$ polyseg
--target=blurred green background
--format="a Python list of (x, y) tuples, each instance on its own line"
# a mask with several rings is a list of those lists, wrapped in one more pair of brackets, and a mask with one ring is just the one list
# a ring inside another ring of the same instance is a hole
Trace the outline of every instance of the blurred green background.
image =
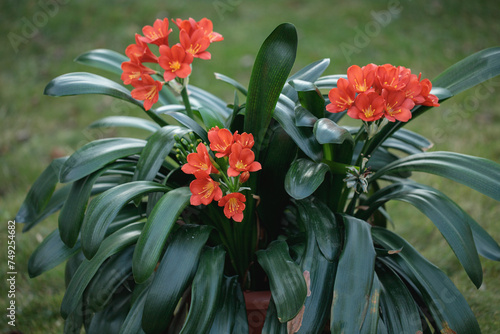
[[(344, 73), (349, 65), (367, 63), (403, 65), (431, 79), (452, 64), (479, 50), (500, 44), (500, 3), (496, 0), (463, 1), (447, 0), (416, 1), (404, 0), (299, 1), (281, 0), (148, 1), (114, 0), (107, 1), (55, 0), (25, 1), (3, 0), (0, 4), (0, 34), (2, 41), (0, 52), (0, 240), (0, 244), (7, 245), (7, 221), (13, 219), (30, 185), (54, 157), (69, 154), (87, 142), (104, 136), (129, 135), (144, 137), (147, 133), (111, 130), (103, 132), (85, 129), (92, 121), (106, 116), (119, 115), (142, 116), (140, 109), (104, 96), (87, 96), (58, 98), (43, 96), (43, 88), (53, 77), (72, 71), (88, 71), (104, 75), (108, 74), (73, 63), (73, 59), (83, 52), (97, 48), (106, 48), (121, 52), (134, 41), (134, 34), (158, 18), (210, 18), (214, 24), (214, 30), (225, 36), (225, 41), (211, 45), (212, 61), (195, 61), (190, 83), (220, 95), (228, 102), (232, 102), (232, 87), (214, 79), (213, 72), (219, 72), (235, 78), (247, 86), (253, 61), (261, 43), (278, 24), (288, 21), (296, 25), (299, 36), (299, 47), (295, 70), (321, 58), (331, 58), (331, 64), (325, 74)], [(433, 150), (447, 150), (480, 156), (500, 163), (500, 142), (498, 138), (500, 123), (500, 78), (495, 78), (452, 99), (409, 125), (409, 129), (421, 133), (435, 143)], [(410, 241), (420, 251), (449, 275), (465, 296), (479, 320), (483, 333), (497, 333), (500, 326), (500, 264), (483, 259), (484, 284), (478, 291), (472, 284), (437, 229), (421, 214), (407, 204), (396, 202), (388, 208), (395, 222), (394, 229)], [(29, 255), (58, 222), (55, 214), (28, 233), (23, 235), (19, 226), (16, 235), (16, 303), (17, 309), (16, 328), (7, 326), (4, 313), (8, 301), (6, 284), (0, 285), (2, 311), (0, 331), (19, 330), (25, 333), (62, 333), (63, 322), (58, 313), (64, 290), (63, 267), (59, 267), (35, 279), (27, 277), (27, 263)], [(416, 175), (419, 181), (445, 191), (500, 242), (500, 207), (497, 202), (453, 182), (424, 175)], [(7, 262), (6, 246), (1, 246), (0, 267), (3, 274)]]

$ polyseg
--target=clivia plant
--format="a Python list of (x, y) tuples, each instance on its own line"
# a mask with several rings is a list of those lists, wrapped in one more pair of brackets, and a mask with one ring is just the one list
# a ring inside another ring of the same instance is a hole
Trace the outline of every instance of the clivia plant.
[[(133, 103), (151, 119), (119, 115), (95, 121), (90, 127), (134, 127), (150, 132), (145, 138), (107, 138), (89, 142), (68, 157), (55, 159), (34, 183), (16, 217), (26, 231), (59, 209), (59, 227), (40, 244), (29, 260), (29, 273), (32, 278), (62, 263), (66, 263), (66, 291), (61, 307), (66, 333), (114, 333), (257, 333), (247, 315), (249, 291), (271, 291), (262, 333), (481, 333), (471, 308), (448, 277), (387, 226), (390, 217), (384, 206), (391, 200), (407, 202), (425, 214), (438, 228), (477, 288), (483, 283), (479, 255), (499, 262), (500, 246), (480, 225), (444, 193), (411, 179), (412, 171), (441, 175), (500, 201), (500, 165), (489, 160), (451, 152), (426, 151), (432, 144), (421, 135), (402, 128), (418, 116), (432, 111), (445, 100), (500, 73), (500, 47), (483, 50), (450, 67), (431, 82), (403, 66), (381, 65), (350, 66), (346, 74), (322, 76), (330, 61), (324, 58), (290, 75), (297, 49), (297, 34), (293, 24), (281, 24), (267, 37), (256, 57), (248, 88), (221, 73), (215, 76), (235, 89), (234, 100), (229, 103), (187, 82), (197, 69), (191, 65), (211, 58), (208, 47), (224, 38), (213, 30), (211, 20), (158, 20), (135, 35), (135, 42), (126, 48), (125, 55), (103, 48), (82, 54), (75, 61), (117, 74), (129, 88), (92, 73), (69, 73), (51, 80), (44, 93), (53, 96), (103, 94)], [(359, 126), (341, 126), (345, 116), (359, 120)], [(179, 43), (172, 42), (176, 28)]]

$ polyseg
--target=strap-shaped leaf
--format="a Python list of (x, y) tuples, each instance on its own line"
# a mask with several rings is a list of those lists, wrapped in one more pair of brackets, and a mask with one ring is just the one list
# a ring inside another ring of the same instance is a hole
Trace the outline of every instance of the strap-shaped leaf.
[(84, 53), (78, 56), (75, 60), (75, 62), (101, 69), (120, 75), (122, 74), (121, 64), (130, 59), (126, 56), (112, 50), (106, 49), (95, 49)]
[(272, 298), (271, 298), (268, 309), (267, 308), (266, 316), (263, 328), (262, 333), (269, 334), (287, 334), (288, 332), (286, 323), (283, 323), (278, 320), (278, 315), (276, 306)]
[(376, 254), (374, 249), (370, 231), (370, 225), (364, 221), (355, 218), (350, 216), (343, 216), (346, 237), (345, 235), (344, 249), (340, 257), (337, 269), (337, 274), (335, 278), (332, 307), (331, 312), (331, 322), (330, 327), (332, 333), (356, 333), (360, 331), (368, 309), (369, 299), (371, 292), (374, 273), (375, 258)]
[(63, 318), (67, 318), (70, 313), (76, 308), (88, 284), (91, 280), (104, 261), (111, 256), (130, 246), (136, 242), (145, 223), (132, 223), (115, 232), (105, 239), (100, 249), (92, 260), (84, 259), (73, 276), (68, 286), (61, 305), (61, 314)]
[(293, 162), (288, 171), (285, 178), (285, 189), (290, 196), (296, 199), (303, 199), (309, 196), (320, 186), (324, 179), (325, 175), (330, 169), (326, 164), (314, 162), (308, 159), (298, 159)]
[(158, 202), (149, 216), (134, 253), (133, 264), (134, 279), (139, 283), (145, 282), (153, 272), (157, 264), (167, 238), (179, 215), (188, 204), (191, 194), (189, 188), (185, 187), (175, 189), (166, 193)]
[(409, 130), (405, 129), (400, 129), (394, 133), (391, 137), (402, 141), (414, 146), (416, 148), (420, 150), (425, 151), (431, 148), (434, 145), (428, 139), (419, 134)]
[(191, 304), (187, 318), (179, 334), (202, 333), (206, 333), (211, 327), (216, 312), (219, 311), (216, 307), (221, 296), (223, 273), (224, 269), (225, 257), (226, 252), (222, 246), (205, 249), (201, 256), (196, 274), (193, 280), (191, 291)]
[(295, 116), (295, 105), (290, 99), (283, 95), (281, 95), (274, 111), (273, 117), (282, 127), (304, 153), (313, 160), (319, 162), (322, 157), (322, 150), (321, 146), (317, 141), (312, 133), (311, 129), (297, 126)]
[(269, 144), (261, 158), (262, 169), (259, 173), (259, 186), (261, 190), (259, 194), (261, 198), (258, 208), (261, 221), (265, 227), (269, 234), (270, 239), (273, 239), (280, 233), (278, 224), (275, 222), (281, 219), (285, 206), (288, 204), (290, 199), (285, 190), (284, 186), (285, 174), (283, 171), (287, 170), (297, 154), (297, 147), (293, 141), (281, 127), (275, 127), (269, 139)]
[(373, 281), (372, 286), (371, 292), (369, 298), (369, 303), (368, 308), (366, 312), (366, 316), (363, 322), (360, 333), (367, 333), (365, 334), (377, 333), (378, 328), (378, 324), (380, 320), (380, 315), (379, 308), (380, 302), (381, 284), (378, 277), (376, 273), (374, 273)]
[(99, 177), (108, 170), (114, 168), (119, 169), (123, 167), (133, 166), (133, 163), (127, 162), (109, 164), (100, 170), (99, 170), (81, 179), (74, 181), (71, 187), (71, 189), (58, 217), (58, 223), (61, 240), (69, 247), (73, 247), (78, 237), (84, 217), (88, 202), (95, 184)]
[(465, 90), (500, 74), (500, 47), (492, 47), (473, 54), (451, 66), (432, 81), (434, 86), (446, 88), (455, 95)]
[(131, 299), (131, 305), (127, 315), (120, 329), (119, 334), (140, 334), (144, 333), (142, 330), (142, 318), (144, 307), (149, 289), (150, 282), (143, 284), (137, 284), (134, 289)]
[[(108, 95), (134, 104), (140, 107), (144, 110), (143, 103), (137, 100), (132, 97), (130, 91), (123, 86), (113, 81), (101, 76), (95, 74), (84, 72), (74, 72), (65, 74), (58, 77), (49, 82), (45, 88), (44, 94), (51, 96), (66, 96), (92, 94)], [(153, 112), (149, 110), (145, 110), (146, 114), (150, 117), (157, 123), (162, 126), (167, 125), (165, 121), (159, 117)]]
[(397, 183), (388, 186), (377, 192), (363, 204), (369, 208), (366, 212), (360, 212), (360, 215), (366, 219), (369, 214), (385, 203), (390, 200), (397, 200), (406, 202), (411, 204), (427, 216), (436, 226), (445, 238), (474, 284), (479, 288), (482, 283), (482, 271), (481, 264), (470, 227), (472, 223), (473, 219), (467, 214), (456, 204), (444, 194), (433, 188), (415, 183), (405, 184)]
[(307, 109), (300, 105), (299, 105), (295, 107), (295, 115), (296, 125), (299, 127), (313, 127), (316, 122), (317, 122), (318, 118), (316, 117), (310, 112)]
[(205, 225), (183, 225), (174, 233), (161, 260), (152, 282), (146, 300), (142, 320), (142, 328), (147, 333), (155, 333), (160, 332), (168, 327), (173, 313), (182, 295), (190, 284), (196, 272), (198, 265), (200, 255), (204, 246), (208, 239), (211, 228)]
[(222, 128), (226, 127), (226, 121), (227, 119), (222, 117), (220, 114), (210, 109), (203, 107), (202, 107), (197, 108), (197, 109), (200, 116), (203, 121), (203, 123), (207, 129), (210, 129), (217, 126), (217, 127)]
[(428, 152), (409, 156), (398, 160), (378, 170), (371, 178), (372, 181), (384, 175), (398, 172), (411, 171), (425, 172), (441, 176), (463, 184), (484, 194), (496, 200), (500, 201), (500, 165), (492, 161), (482, 158), (451, 152)]
[(380, 146), (386, 149), (391, 149), (398, 150), (402, 152), (410, 155), (413, 154), (418, 154), (423, 152), (423, 150), (419, 149), (412, 145), (402, 141), (394, 138), (395, 137), (391, 137), (384, 141)]
[(113, 255), (106, 261), (103, 264), (90, 282), (84, 294), (84, 303), (87, 309), (96, 312), (103, 310), (109, 303), (112, 299), (113, 295), (126, 279), (130, 277), (132, 270), (132, 257), (134, 249), (133, 247), (129, 247), (121, 252)]
[[(309, 286), (310, 292), (305, 301), (300, 327), (298, 333), (319, 333), (323, 330), (326, 319), (328, 318), (333, 296), (333, 278), (335, 277), (338, 260), (337, 255), (340, 251), (341, 244), (339, 235), (340, 231), (339, 227), (335, 223), (335, 219), (329, 208), (320, 204), (321, 210), (316, 204), (320, 202), (316, 200), (303, 200), (297, 202), (300, 217), (307, 234), (306, 248), (301, 258), (300, 264), (302, 272), (309, 278)], [(325, 257), (325, 253), (331, 255), (335, 259), (331, 261)], [(326, 208), (328, 211), (323, 215), (320, 211)], [(333, 216), (333, 221), (327, 221), (329, 215)], [(332, 235), (324, 235), (327, 233), (332, 233)], [(323, 246), (325, 251), (319, 249)], [(315, 220), (319, 220), (317, 224)]]
[[(29, 223), (35, 220), (42, 212), (49, 202), (58, 182), (58, 176), (62, 165), (66, 161), (67, 157), (55, 159), (50, 164), (40, 175), (35, 181), (28, 192), (15, 218), (16, 222), (21, 223)], [(23, 231), (29, 230), (29, 228), (25, 227)]]
[(65, 96), (91, 94), (98, 94), (107, 95), (130, 102), (142, 108), (142, 103), (132, 97), (130, 91), (123, 86), (109, 79), (95, 74), (84, 72), (74, 72), (65, 74), (58, 77), (49, 82), (45, 88), (44, 93), (45, 95), (54, 96)]
[(63, 243), (59, 235), (58, 229), (57, 229), (47, 236), (31, 255), (28, 262), (28, 272), (31, 279), (55, 267), (77, 253), (80, 249), (80, 242), (76, 243), (71, 249)]
[(148, 181), (136, 181), (117, 186), (109, 190), (94, 198), (89, 205), (82, 226), (81, 234), (82, 244), (82, 249), (86, 257), (90, 259), (96, 254), (104, 238), (107, 229), (109, 225), (115, 218), (120, 210), (133, 199), (148, 193), (155, 192), (165, 192), (170, 189), (160, 184)]
[(297, 33), (295, 27), (287, 22), (278, 26), (267, 38), (262, 45), (256, 58), (250, 79), (247, 97), (245, 123), (244, 128), (245, 132), (253, 134), (255, 141), (256, 160), (269, 124), (272, 118), (275, 107), (283, 87), (291, 70), (295, 60), (297, 47)]
[(347, 79), (347, 75), (345, 74), (338, 74), (336, 75), (331, 75), (323, 76), (319, 78), (315, 81), (315, 84), (318, 88), (323, 89), (329, 89), (333, 88), (337, 86), (337, 82), (339, 78), (343, 78)]
[(336, 221), (335, 216), (326, 204), (315, 198), (310, 198), (297, 201), (296, 202), (299, 215), (309, 233), (309, 229), (311, 229), (317, 241), (318, 246), (324, 257), (330, 261), (336, 261), (339, 254), (342, 241), (341, 240), (340, 228)]
[(354, 144), (353, 137), (347, 129), (338, 125), (334, 122), (327, 118), (321, 118), (315, 123), (313, 131), (315, 136), (317, 140), (320, 144), (344, 144), (342, 143), (350, 144), (353, 148)]
[(115, 294), (110, 302), (105, 309), (94, 314), (91, 319), (88, 328), (86, 325), (86, 332), (90, 334), (95, 333), (118, 333), (126, 317), (129, 308), (130, 300), (130, 293), (124, 289), (119, 293)]
[(201, 127), (198, 123), (189, 117), (187, 115), (177, 111), (163, 111), (166, 110), (162, 107), (157, 109), (157, 112), (173, 117), (177, 121), (189, 129), (190, 129), (200, 137), (203, 142), (209, 142), (208, 139), (207, 131)]
[(231, 85), (239, 91), (245, 96), (247, 95), (248, 91), (242, 84), (236, 81), (236, 80), (229, 77), (220, 73), (213, 73), (215, 74), (215, 78), (222, 81), (227, 83)]
[(418, 307), (411, 294), (403, 282), (396, 273), (386, 266), (381, 265), (377, 267), (377, 275), (381, 283), (380, 302), (381, 311), (384, 316), (384, 323), (389, 333), (403, 333), (406, 331), (410, 333), (417, 333), (422, 330), (421, 320)]
[(413, 285), (417, 288), (423, 299), (438, 328), (435, 330), (444, 332), (452, 330), (458, 333), (469, 333), (473, 334), (481, 332), (476, 319), (468, 304), (460, 292), (454, 285), (452, 281), (438, 268), (424, 258), (406, 241), (394, 233), (386, 229), (382, 228), (372, 227), (372, 233), (373, 237), (376, 242), (387, 249), (402, 249), (399, 253), (389, 258), (384, 258), (380, 260), (387, 264), (400, 275), (410, 280)]
[(165, 159), (171, 151), (175, 143), (174, 135), (178, 135), (180, 137), (189, 132), (189, 130), (176, 126), (165, 126), (156, 132), (149, 138), (147, 143), (141, 153), (141, 155), (138, 161), (133, 180), (141, 180), (152, 181), (155, 177)]
[(300, 104), (318, 118), (324, 117), (325, 111), (325, 100), (322, 94), (319, 89), (315, 86), (313, 82), (296, 79), (288, 82), (297, 92)]
[(282, 92), (286, 96), (296, 102), (298, 97), (296, 90), (290, 85), (290, 81), (296, 80), (300, 80), (312, 82), (316, 81), (330, 64), (330, 58), (325, 58), (312, 63), (299, 70), (288, 79), (289, 80), (284, 86)]
[(129, 116), (109, 116), (94, 122), (87, 127), (91, 128), (112, 127), (129, 127), (143, 129), (151, 132), (155, 132), (161, 128), (158, 124), (142, 118)]
[(285, 241), (278, 240), (270, 243), (266, 250), (260, 250), (256, 252), (258, 261), (266, 273), (269, 279), (272, 296), (276, 306), (278, 318), (280, 322), (286, 322), (294, 318), (303, 306), (307, 293), (307, 287), (303, 275), (299, 266), (290, 257), (288, 246)]
[(237, 276), (233, 276), (231, 277), (224, 277), (222, 284), (221, 295), (219, 299), (219, 303), (209, 334), (230, 333), (235, 333), (248, 334), (248, 327), (247, 314), (245, 306), (245, 302), (241, 288), (237, 280)]
[(70, 182), (84, 177), (96, 171), (117, 159), (140, 153), (146, 144), (144, 140), (129, 138), (110, 138), (93, 141), (85, 145), (72, 154), (65, 162), (61, 168), (59, 178), (61, 183)]
[(37, 217), (31, 220), (24, 225), (23, 232), (27, 231), (54, 213), (60, 210), (63, 206), (65, 202), (70, 191), (71, 185), (66, 185), (61, 188), (57, 189), (51, 196), (49, 201), (42, 211), (37, 215)]
[(195, 86), (189, 85), (188, 88), (189, 98), (192, 99), (201, 106), (211, 110), (215, 112), (219, 115), (221, 119), (225, 119), (229, 117), (232, 113), (232, 109), (227, 106), (227, 103), (218, 97), (200, 88)]

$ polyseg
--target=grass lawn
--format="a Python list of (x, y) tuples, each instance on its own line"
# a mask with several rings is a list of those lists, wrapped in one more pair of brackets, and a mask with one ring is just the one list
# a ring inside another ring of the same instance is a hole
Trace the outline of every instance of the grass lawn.
[[(126, 46), (134, 42), (134, 34), (157, 18), (211, 18), (215, 29), (225, 37), (225, 41), (211, 46), (212, 60), (195, 62), (190, 83), (211, 91), (232, 103), (233, 90), (226, 84), (214, 79), (213, 72), (223, 73), (247, 85), (253, 61), (261, 43), (278, 24), (288, 21), (296, 25), (299, 35), (299, 47), (296, 64), (297, 69), (321, 58), (331, 58), (331, 64), (325, 74), (344, 73), (349, 65), (367, 63), (403, 65), (431, 79), (452, 64), (479, 50), (500, 44), (500, 6), (497, 0), (461, 1), (447, 0), (418, 1), (404, 0), (353, 0), (348, 2), (280, 0), (275, 1), (223, 0), (122, 1), (32, 0), (25, 1), (3, 0), (0, 4), (0, 31), (3, 41), (0, 51), (0, 223), (0, 243), (6, 246), (8, 221), (13, 219), (30, 185), (54, 157), (69, 154), (87, 142), (99, 138), (103, 133), (85, 129), (92, 121), (106, 116), (117, 115), (142, 116), (139, 109), (103, 96), (88, 96), (57, 98), (43, 96), (43, 88), (53, 77), (69, 72), (84, 71), (105, 74), (72, 62), (76, 56), (91, 49), (104, 48), (124, 52)], [(495, 78), (452, 99), (409, 125), (408, 129), (421, 133), (435, 143), (432, 150), (446, 150), (480, 156), (500, 163), (500, 143), (497, 139), (500, 125), (500, 78)], [(436, 228), (423, 215), (405, 203), (395, 202), (388, 208), (395, 222), (395, 231), (401, 234), (429, 259), (448, 274), (468, 301), (479, 320), (483, 333), (497, 333), (500, 326), (500, 263), (483, 259), (484, 284), (478, 291), (471, 282)], [(41, 241), (58, 223), (55, 215), (25, 234), (21, 233), (22, 226), (17, 227), (16, 242), (16, 329), (26, 333), (62, 333), (63, 322), (59, 315), (59, 305), (64, 292), (63, 265), (35, 279), (28, 279), (27, 268), (28, 257)], [(433, 186), (444, 192), (459, 204), (500, 242), (500, 206), (497, 202), (451, 181), (425, 175), (417, 175), (418, 181)], [(7, 285), (0, 286), (0, 305), (7, 306)], [(6, 324), (3, 312), (0, 327), (2, 333), (14, 329)], [(2, 273), (6, 267), (7, 255), (5, 250), (0, 254)], [(130, 135), (121, 131), (107, 131), (104, 135)], [(144, 137), (145, 133), (136, 130), (133, 135)]]

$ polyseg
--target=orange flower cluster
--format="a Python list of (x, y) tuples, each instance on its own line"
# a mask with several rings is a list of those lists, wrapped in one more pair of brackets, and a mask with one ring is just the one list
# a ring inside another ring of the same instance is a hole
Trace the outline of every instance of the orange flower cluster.
[[(210, 150), (215, 153), (215, 157), (220, 160), (218, 165), (210, 155), (205, 144), (201, 143), (197, 146), (196, 151), (187, 155), (187, 163), (182, 166), (182, 171), (188, 174), (192, 174), (197, 178), (189, 184), (192, 195), (189, 202), (193, 205), (207, 205), (216, 200), (220, 207), (224, 207), (224, 213), (226, 217), (238, 222), (242, 222), (246, 198), (240, 191), (240, 185), (249, 180), (250, 172), (261, 170), (261, 164), (255, 160), (255, 155), (251, 149), (254, 144), (253, 135), (245, 133), (239, 134), (235, 131), (234, 136), (228, 129), (215, 127), (208, 132), (208, 138), (210, 142)], [(230, 164), (226, 172), (218, 170), (214, 165), (218, 166)], [(222, 178), (226, 183), (213, 180)]]
[(374, 64), (369, 64), (361, 68), (355, 64), (347, 69), (347, 79), (341, 78), (337, 81), (337, 87), (332, 89), (328, 95), (331, 102), (325, 108), (332, 113), (337, 113), (346, 110), (350, 117), (368, 122), (379, 120), (384, 117), (389, 121), (393, 122), (397, 120), (405, 123), (412, 117), (411, 110), (415, 105), (439, 106), (437, 97), (430, 93), (432, 86), (430, 80), (426, 79), (421, 80), (421, 74), (417, 75), (411, 73), (411, 70), (402, 66), (396, 67), (390, 64), (378, 66)]
[[(194, 58), (211, 59), (211, 54), (206, 50), (212, 42), (224, 40), (222, 35), (213, 31), (213, 23), (207, 18), (197, 21), (191, 18), (187, 20), (177, 19), (172, 21), (179, 29), (179, 43), (169, 46), (169, 36), (172, 31), (169, 27), (169, 20), (166, 18), (162, 20), (157, 19), (152, 27), (148, 25), (142, 28), (143, 36), (135, 34), (135, 43), (128, 46), (125, 51), (130, 60), (122, 63), (121, 67), (123, 71), (121, 78), (125, 85), (131, 84), (134, 88), (131, 93), (133, 98), (144, 101), (144, 109), (149, 110), (158, 100), (159, 92), (165, 83), (176, 78), (187, 78), (191, 73), (191, 64)], [(159, 73), (143, 65), (145, 63), (157, 63), (164, 70), (163, 75), (164, 81), (154, 80), (151, 75)], [(160, 56), (155, 55), (149, 47), (153, 44), (158, 46)]]

